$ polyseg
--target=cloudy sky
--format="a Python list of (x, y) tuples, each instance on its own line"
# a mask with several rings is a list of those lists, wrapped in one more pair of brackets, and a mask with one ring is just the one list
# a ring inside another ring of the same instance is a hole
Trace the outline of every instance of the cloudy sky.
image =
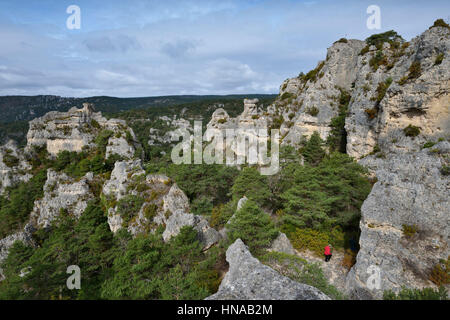
[[(450, 5), (449, 0), (435, 1), (398, 0), (394, 1), (346, 1), (280, 0), (276, 1), (250, 0), (156, 0), (99, 1), (95, 0), (0, 0), (0, 95), (28, 95), (47, 94), (77, 97), (104, 95), (124, 97), (193, 94), (277, 93), (282, 80), (314, 68), (318, 60), (326, 58), (326, 48), (341, 37), (363, 39), (372, 34), (394, 29), (408, 40), (422, 32), (438, 18), (449, 19)], [(381, 30), (370, 30), (366, 27), (367, 7), (374, 4), (381, 8)], [(81, 11), (81, 29), (67, 29), (66, 22), (70, 15), (65, 10), (71, 5), (77, 5)]]

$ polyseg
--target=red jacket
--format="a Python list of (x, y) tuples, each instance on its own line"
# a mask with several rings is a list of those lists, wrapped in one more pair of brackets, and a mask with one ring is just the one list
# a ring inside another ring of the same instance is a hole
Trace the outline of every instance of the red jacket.
[(331, 250), (329, 246), (327, 246), (329, 245), (325, 246), (324, 254), (327, 255), (331, 255)]

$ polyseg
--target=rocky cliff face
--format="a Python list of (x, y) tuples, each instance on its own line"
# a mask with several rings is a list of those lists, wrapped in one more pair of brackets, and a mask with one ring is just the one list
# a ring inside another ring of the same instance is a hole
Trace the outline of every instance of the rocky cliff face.
[[(450, 62), (448, 56), (450, 49), (450, 29), (443, 27), (433, 27), (409, 42), (397, 39), (374, 46), (361, 41), (344, 39), (337, 42), (328, 50), (327, 59), (319, 64), (316, 69), (306, 75), (287, 80), (281, 85), (279, 98), (268, 110), (275, 121), (281, 121), (282, 144), (295, 145), (316, 130), (324, 140), (329, 136), (332, 119), (338, 115), (338, 97), (343, 91), (350, 95), (345, 119), (346, 149), (347, 153), (369, 169), (377, 179), (372, 191), (362, 207), (360, 249), (356, 264), (347, 277), (346, 289), (351, 297), (364, 299), (381, 298), (384, 290), (392, 289), (397, 292), (402, 286), (415, 287), (435, 286), (428, 278), (432, 269), (442, 259), (446, 260), (450, 253), (449, 244), (449, 180), (448, 176), (450, 125)], [(373, 279), (372, 275), (375, 269), (380, 271), (381, 281), (379, 285), (369, 284)], [(411, 237), (405, 235), (404, 228), (418, 231)]]
[(124, 227), (133, 235), (154, 231), (157, 226), (164, 225), (165, 229), (163, 236), (164, 241), (168, 241), (179, 233), (182, 227), (191, 226), (198, 232), (198, 236), (205, 249), (209, 248), (220, 240), (220, 235), (215, 229), (211, 228), (205, 218), (189, 213), (189, 200), (182, 190), (168, 177), (164, 175), (146, 175), (139, 160), (117, 161), (110, 178), (103, 186), (103, 198), (108, 211), (108, 221), (111, 231), (115, 232)]
[[(398, 290), (403, 286), (410, 287), (427, 287), (434, 286), (429, 277), (432, 269), (438, 264), (441, 259), (446, 260), (450, 253), (449, 245), (450, 225), (449, 208), (450, 188), (449, 177), (442, 174), (442, 167), (448, 164), (448, 157), (450, 149), (450, 142), (444, 141), (422, 151), (399, 154), (392, 154), (378, 163), (376, 174), (378, 180), (361, 209), (362, 217), (360, 223), (361, 233), (360, 242), (361, 248), (357, 257), (357, 262), (347, 277), (347, 290), (353, 298), (382, 298), (383, 291), (387, 289)], [(372, 276), (376, 267), (379, 271), (379, 285), (368, 284), (376, 279)]]
[(23, 153), (18, 149), (16, 143), (11, 140), (6, 144), (0, 147), (0, 195), (4, 192), (7, 187), (10, 187), (22, 181), (25, 182), (29, 180), (32, 176), (27, 172), (31, 167), (25, 158)]
[(303, 137), (309, 137), (316, 130), (324, 140), (330, 132), (330, 120), (339, 113), (337, 98), (340, 94), (340, 89), (350, 90), (357, 76), (358, 54), (364, 46), (364, 42), (357, 40), (349, 40), (345, 42), (337, 42), (328, 49), (326, 60), (320, 62), (314, 70), (306, 76), (286, 80), (281, 86), (279, 98), (275, 106), (270, 109), (271, 114), (280, 116), (283, 122), (280, 129), (284, 144), (295, 145), (299, 143)]

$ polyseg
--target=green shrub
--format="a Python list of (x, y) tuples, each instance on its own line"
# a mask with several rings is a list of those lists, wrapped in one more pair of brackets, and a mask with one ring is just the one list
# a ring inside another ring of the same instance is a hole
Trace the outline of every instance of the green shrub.
[(443, 27), (449, 29), (450, 29), (450, 26), (442, 19), (438, 19), (436, 20), (435, 20), (433, 25), (428, 29), (430, 29), (434, 27)]
[(382, 65), (387, 65), (388, 62), (386, 57), (381, 50), (378, 50), (374, 56), (369, 60), (369, 64), (373, 71), (377, 71), (378, 67)]
[(421, 131), (419, 127), (415, 126), (414, 126), (410, 124), (405, 128), (403, 130), (405, 135), (409, 137), (415, 137), (419, 135)]
[(109, 138), (113, 136), (114, 132), (110, 130), (106, 129), (100, 132), (96, 138), (95, 141), (99, 150), (104, 153), (106, 150)]
[(324, 142), (321, 138), (317, 131), (315, 131), (311, 136), (307, 143), (300, 150), (301, 153), (306, 162), (312, 165), (316, 165), (319, 164), (324, 157), (325, 156), (325, 152), (323, 148), (324, 144)]
[(379, 145), (377, 143), (374, 147), (372, 152), (371, 153), (371, 154), (375, 154), (381, 151), (381, 149)]
[(281, 95), (280, 99), (283, 100), (289, 99), (293, 99), (297, 96), (294, 94), (289, 92), (285, 92)]
[(307, 228), (318, 230), (330, 230), (337, 226), (341, 227), (344, 232), (349, 235), (359, 229), (360, 207), (370, 192), (371, 185), (366, 175), (368, 171), (359, 165), (347, 155), (335, 152), (324, 158), (317, 166), (312, 166), (306, 162), (302, 167), (292, 162), (282, 169), (281, 175), (283, 182), (279, 187), (280, 207), (284, 213), (281, 220), (282, 231), (287, 234), (294, 232), (298, 228), (302, 229)]
[(142, 206), (144, 202), (144, 198), (134, 195), (126, 195), (126, 196), (120, 199), (117, 204), (117, 212), (119, 213), (123, 220), (123, 224), (126, 226), (134, 216), (138, 213)]
[(435, 65), (440, 65), (442, 62), (444, 58), (444, 53), (439, 53), (436, 57), (434, 64)]
[(436, 290), (432, 288), (414, 289), (403, 288), (398, 294), (390, 290), (383, 292), (383, 300), (447, 300), (448, 298), (447, 291), (444, 287), (440, 287), (440, 288)]
[(319, 63), (316, 68), (310, 71), (305, 75), (302, 78), (302, 80), (306, 82), (310, 81), (314, 82), (315, 81), (318, 74), (323, 67), (325, 63), (325, 61), (323, 61)]
[(437, 264), (435, 265), (431, 271), (429, 278), (432, 282), (439, 286), (448, 285), (450, 282), (450, 255), (446, 260), (442, 260)]
[(359, 55), (363, 55), (367, 53), (368, 52), (369, 52), (370, 47), (371, 46), (367, 45), (360, 51)]
[(375, 45), (379, 50), (381, 49), (384, 42), (387, 42), (391, 44), (401, 38), (394, 30), (391, 30), (386, 32), (372, 35), (365, 40), (368, 45), (368, 46), (373, 45)]
[(392, 81), (393, 81), (391, 77), (388, 77), (384, 82), (380, 82), (376, 90), (377, 95), (376, 96), (374, 99), (376, 101), (377, 105), (381, 102), (385, 95), (387, 90), (392, 83)]
[(255, 202), (251, 200), (247, 200), (244, 204), (241, 209), (236, 212), (235, 215), (227, 226), (229, 242), (232, 243), (239, 238), (248, 246), (250, 251), (255, 255), (260, 254), (265, 248), (269, 247), (273, 240), (278, 236), (279, 232), (271, 220), (268, 214), (262, 211)]
[(348, 40), (345, 38), (341, 38), (334, 43), (348, 43)]
[(409, 79), (413, 79), (418, 78), (421, 74), (421, 66), (420, 61), (416, 60), (417, 61), (413, 61), (409, 68), (409, 73), (408, 77)]
[(101, 127), (99, 123), (95, 119), (91, 119), (91, 123), (90, 123), (92, 127), (96, 129), (100, 129)]
[(213, 208), (212, 211), (210, 221), (211, 228), (212, 227), (218, 230), (224, 227), (225, 225), (233, 215), (236, 209), (237, 201), (231, 201), (226, 204), (221, 204)]
[(297, 228), (294, 232), (289, 234), (289, 237), (294, 248), (300, 251), (309, 250), (313, 252), (318, 256), (323, 256), (324, 249), (329, 243), (329, 235), (323, 232), (316, 230), (308, 228), (301, 229)]
[(150, 204), (146, 204), (143, 209), (144, 217), (151, 221), (153, 220), (153, 219), (156, 215), (158, 210), (158, 206), (157, 205), (153, 203), (148, 203)]
[(338, 89), (340, 90), (339, 103), (339, 112), (337, 116), (331, 119), (330, 124), (331, 129), (326, 142), (332, 151), (338, 151), (344, 153), (346, 152), (347, 138), (347, 133), (345, 129), (345, 120), (347, 116), (348, 111), (348, 107), (351, 99), (351, 95), (343, 89)]
[(418, 231), (418, 227), (415, 225), (404, 225), (406, 224), (402, 225), (402, 229), (403, 235), (407, 238), (412, 238)]
[(22, 182), (12, 188), (6, 190), (7, 197), (3, 198), (0, 203), (0, 239), (12, 233), (21, 226), (28, 218), (34, 206), (34, 201), (42, 197), (44, 193), (43, 188), (47, 178), (47, 170), (40, 170), (27, 182)]
[(317, 107), (313, 106), (311, 107), (310, 107), (306, 109), (306, 113), (307, 113), (312, 116), (314, 116), (314, 117), (318, 115), (319, 111), (319, 109)]
[(197, 215), (211, 215), (213, 207), (213, 197), (201, 196), (199, 197), (194, 199), (191, 204), (191, 212)]
[(429, 148), (433, 147), (436, 143), (431, 141), (429, 141), (425, 143), (422, 148), (425, 149), (425, 148)]
[(440, 171), (442, 175), (446, 176), (450, 175), (450, 166), (448, 166), (444, 165), (441, 169)]
[(236, 179), (231, 189), (233, 195), (233, 199), (237, 201), (244, 196), (256, 202), (259, 206), (264, 207), (270, 205), (271, 192), (268, 186), (268, 180), (267, 176), (264, 176), (259, 173), (258, 170), (252, 167), (247, 167), (242, 170), (239, 175)]
[(5, 153), (3, 156), (3, 162), (6, 166), (10, 167), (14, 167), (18, 165), (19, 163), (19, 159), (10, 153), (6, 152)]

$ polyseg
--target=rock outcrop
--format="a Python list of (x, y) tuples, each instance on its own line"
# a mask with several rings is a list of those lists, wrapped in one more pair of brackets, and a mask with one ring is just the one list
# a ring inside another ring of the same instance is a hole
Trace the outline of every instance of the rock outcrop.
[(117, 154), (122, 157), (127, 158), (132, 158), (135, 152), (136, 138), (131, 128), (128, 128), (124, 120), (112, 119), (108, 120), (101, 115), (101, 112), (95, 112), (92, 104), (84, 103), (81, 109), (74, 107), (67, 112), (61, 112), (53, 111), (48, 113), (42, 117), (34, 119), (30, 122), (30, 128), (27, 135), (27, 150), (31, 150), (34, 147), (45, 147), (50, 155), (55, 155), (64, 150), (78, 152), (95, 146), (95, 139), (101, 131), (107, 130), (111, 133), (108, 141), (106, 153), (107, 158), (113, 154)]
[(358, 54), (365, 45), (364, 41), (356, 40), (349, 40), (346, 42), (337, 42), (328, 49), (326, 60), (319, 63), (313, 73), (308, 79), (299, 77), (287, 80), (281, 85), (279, 98), (275, 107), (270, 109), (273, 114), (279, 114), (283, 122), (280, 129), (280, 132), (283, 138), (282, 144), (287, 145), (297, 145), (301, 140), (310, 136), (316, 130), (324, 140), (326, 139), (331, 129), (329, 125), (332, 118), (337, 116), (339, 112), (338, 98), (340, 94), (340, 88), (349, 91), (357, 75)]
[[(393, 152), (418, 151), (428, 139), (448, 138), (450, 129), (450, 94), (450, 62), (448, 58), (450, 47), (449, 29), (437, 27), (428, 30), (408, 43), (403, 43), (401, 49), (397, 49), (385, 42), (382, 53), (390, 64), (386, 67), (381, 65), (374, 73), (369, 61), (379, 52), (374, 46), (370, 47), (368, 52), (360, 56), (357, 67), (358, 71), (349, 108), (349, 115), (346, 119), (347, 143), (347, 153), (357, 159), (363, 158), (373, 151), (377, 144), (385, 154)], [(406, 136), (403, 130), (410, 125), (420, 128), (420, 134), (414, 139)], [(435, 63), (436, 59), (439, 54), (447, 55), (439, 65)], [(409, 79), (405, 80), (409, 76), (411, 66), (415, 66), (416, 74)], [(382, 87), (390, 82), (386, 89)]]
[[(381, 298), (384, 290), (390, 289), (396, 291), (400, 290), (402, 286), (419, 288), (434, 286), (429, 277), (432, 269), (439, 263), (440, 259), (446, 260), (450, 254), (449, 242), (450, 228), (450, 218), (448, 208), (450, 208), (450, 179), (441, 173), (442, 167), (449, 164), (448, 159), (450, 148), (450, 143), (446, 141), (418, 152), (388, 155), (387, 159), (379, 163), (376, 175), (378, 180), (361, 208), (362, 214), (360, 244), (361, 248), (357, 257), (357, 262), (347, 277), (347, 289), (351, 297), (360, 299)], [(379, 285), (371, 285), (369, 279), (376, 270), (379, 270)], [(410, 235), (408, 228), (412, 230)]]
[[(343, 39), (334, 43), (328, 51), (326, 60), (318, 64), (317, 68), (306, 75), (287, 80), (281, 85), (280, 94), (276, 101), (268, 110), (273, 123), (281, 120), (282, 144), (296, 145), (316, 130), (324, 140), (329, 137), (332, 122), (339, 114), (338, 104), (345, 104), (346, 152), (369, 170), (376, 183), (362, 207), (360, 249), (356, 264), (346, 278), (346, 290), (350, 297), (364, 299), (381, 298), (384, 290), (400, 291), (401, 286), (416, 287), (435, 286), (429, 279), (430, 272), (440, 259), (447, 259), (450, 253), (448, 206), (449, 188), (448, 169), (449, 165), (448, 142), (450, 135), (450, 61), (448, 57), (450, 50), (450, 29), (445, 27), (432, 27), (409, 42), (396, 38), (377, 45), (367, 45), (365, 41)], [(376, 267), (380, 271), (381, 281), (379, 286), (368, 285), (368, 281)], [(417, 230), (417, 234), (409, 240), (402, 230), (409, 227)]]
[(329, 300), (330, 298), (314, 287), (296, 282), (288, 278), (281, 275), (269, 267), (264, 265), (252, 256), (245, 244), (239, 238), (227, 249), (226, 258), (229, 264), (229, 270), (222, 281), (217, 293), (207, 298), (207, 300)]
[(30, 164), (26, 160), (23, 153), (18, 148), (16, 144), (13, 140), (11, 140), (4, 145), (0, 147), (0, 195), (4, 192), (7, 187), (13, 186), (20, 182), (26, 182), (33, 176), (26, 171), (31, 169)]
[[(27, 224), (22, 231), (17, 232), (6, 237), (0, 240), (0, 265), (8, 256), (9, 250), (13, 245), (16, 241), (20, 241), (26, 244), (30, 245), (34, 245), (34, 242), (32, 238), (32, 233), (34, 229), (31, 224)], [(4, 276), (3, 273), (2, 268), (0, 268), (0, 281), (4, 280)]]
[[(108, 222), (112, 232), (116, 232), (124, 226), (133, 235), (141, 233), (154, 231), (158, 225), (165, 225), (163, 236), (164, 241), (168, 241), (179, 233), (183, 226), (192, 226), (198, 233), (198, 237), (206, 250), (220, 240), (220, 233), (210, 227), (206, 219), (189, 213), (189, 200), (182, 190), (165, 175), (146, 175), (142, 168), (140, 160), (117, 161), (110, 178), (103, 186), (103, 198), (108, 210)], [(132, 207), (137, 204), (132, 212), (125, 211), (125, 207)]]
[(204, 218), (200, 216), (188, 213), (186, 213), (181, 210), (177, 210), (167, 219), (165, 231), (163, 233), (163, 237), (164, 241), (168, 241), (174, 236), (178, 235), (182, 227), (186, 226), (190, 226), (194, 228), (197, 232), (200, 243), (203, 245), (203, 249), (205, 250), (209, 248), (213, 245), (217, 243), (221, 238), (219, 232), (209, 226), (208, 221)]
[(78, 219), (86, 208), (88, 203), (94, 196), (89, 186), (89, 182), (93, 179), (93, 173), (87, 173), (85, 176), (78, 180), (69, 177), (63, 173), (59, 173), (49, 168), (47, 172), (47, 179), (44, 188), (44, 196), (42, 199), (35, 201), (33, 210), (30, 215), (30, 220), (36, 228), (47, 228), (51, 226), (52, 221), (62, 213), (72, 215)]
[(280, 232), (278, 236), (272, 243), (270, 248), (268, 249), (271, 251), (280, 252), (292, 255), (296, 254), (295, 250), (292, 245), (290, 241), (284, 233)]
[[(93, 199), (93, 194), (89, 187), (89, 183), (93, 178), (92, 173), (89, 173), (77, 181), (63, 173), (60, 174), (50, 169), (47, 172), (47, 179), (44, 188), (44, 198), (36, 200), (28, 221), (22, 230), (16, 232), (0, 240), (0, 263), (8, 257), (9, 250), (15, 241), (20, 241), (27, 245), (33, 246), (34, 242), (32, 237), (34, 232), (39, 229), (45, 228), (49, 228), (54, 220), (62, 214), (71, 215), (78, 219), (86, 208), (89, 200)], [(0, 281), (2, 277), (0, 269)]]

